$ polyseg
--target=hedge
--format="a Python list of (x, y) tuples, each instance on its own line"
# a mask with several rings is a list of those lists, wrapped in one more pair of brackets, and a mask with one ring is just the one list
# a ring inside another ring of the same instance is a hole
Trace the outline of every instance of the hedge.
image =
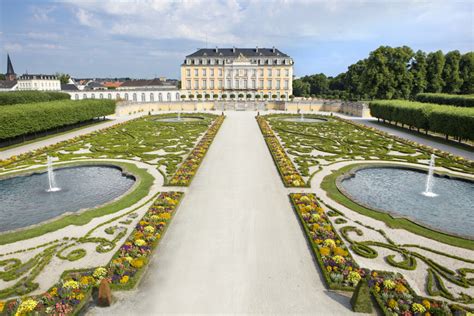
[(94, 118), (115, 113), (115, 101), (111, 100), (93, 100), (89, 99), (78, 101), (67, 100), (37, 103), (21, 104), (0, 107), (0, 141), (23, 135), (44, 131), (93, 119)]
[(445, 94), (437, 93), (421, 93), (416, 95), (416, 101), (427, 103), (432, 103), (436, 104), (449, 105), (461, 107), (474, 107), (474, 94), (466, 95)]
[(414, 102), (402, 100), (377, 100), (369, 103), (370, 110), (372, 116), (381, 119), (409, 125), (409, 126), (423, 129), (465, 139), (474, 140), (474, 108), (465, 108), (452, 106), (427, 103)]
[(71, 98), (69, 94), (60, 92), (48, 91), (13, 91), (9, 92), (4, 92), (0, 93), (0, 106), (6, 105), (21, 104), (40, 102), (54, 101), (59, 100), (68, 100)]

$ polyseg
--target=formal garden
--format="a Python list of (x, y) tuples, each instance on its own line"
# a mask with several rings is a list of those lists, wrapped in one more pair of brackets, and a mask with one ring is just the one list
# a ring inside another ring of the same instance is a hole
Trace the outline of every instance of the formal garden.
[[(290, 201), (301, 223), (328, 288), (335, 290), (354, 292), (351, 303), (354, 311), (371, 312), (370, 294), (384, 315), (463, 315), (474, 312), (474, 262), (472, 253), (474, 246), (470, 211), (473, 205), (474, 163), (463, 158), (384, 133), (349, 120), (330, 115), (299, 114), (301, 115), (271, 114), (256, 118), (284, 185), (290, 190)], [(377, 106), (397, 102), (374, 102)], [(471, 128), (460, 123), (459, 130)]]
[[(78, 314), (92, 297), (97, 297), (99, 285), (105, 281), (112, 290), (129, 290), (136, 286), (146, 268), (150, 256), (165, 232), (184, 194), (184, 188), (190, 184), (223, 121), (225, 116), (203, 113), (183, 114), (169, 113), (138, 118), (0, 161), (0, 204), (8, 207), (0, 213), (2, 224), (0, 228), (0, 314), (13, 315), (48, 314), (61, 315)], [(65, 101), (53, 94), (52, 99), (27, 101), (29, 96), (22, 95), (17, 104), (1, 106), (0, 119), (6, 128), (0, 135), (3, 139), (50, 128), (108, 114), (115, 105), (105, 100)], [(31, 105), (37, 106), (31, 117), (25, 114), (25, 109)], [(44, 119), (34, 120), (35, 115), (45, 115)], [(24, 117), (25, 123), (18, 124), (18, 117)]]

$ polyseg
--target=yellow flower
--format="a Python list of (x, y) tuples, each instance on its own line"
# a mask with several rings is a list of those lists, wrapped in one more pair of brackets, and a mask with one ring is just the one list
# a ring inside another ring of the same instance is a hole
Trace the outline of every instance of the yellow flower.
[(343, 256), (344, 257), (348, 255), (348, 252), (342, 248), (340, 247), (335, 247), (333, 250), (335, 255)]
[(397, 307), (398, 304), (397, 301), (396, 302), (393, 298), (388, 301), (388, 306), (393, 309)]
[(5, 304), (5, 302), (1, 302), (0, 300), (0, 312), (2, 312), (4, 308)]
[(356, 271), (351, 271), (348, 276), (349, 283), (350, 281), (354, 286), (358, 284), (358, 283), (361, 279), (361, 278), (360, 274)]
[(57, 294), (57, 287), (53, 287), (50, 292), (49, 292), (51, 296), (56, 296)]
[(33, 311), (37, 305), (38, 303), (38, 302), (30, 298), (28, 298), (21, 303), (17, 310), (15, 314), (15, 316), (22, 316), (27, 314)]
[(330, 248), (326, 247), (322, 247), (319, 249), (320, 251), (321, 256), (326, 256), (330, 255), (330, 250), (331, 252)]
[(379, 285), (375, 285), (374, 288), (377, 293), (380, 292), (381, 289), (380, 289)]
[(328, 239), (324, 240), (324, 245), (325, 247), (334, 248), (336, 245), (335, 241), (332, 239)]
[(412, 306), (412, 310), (416, 313), (424, 313), (426, 310), (424, 306), (420, 304), (416, 303), (413, 303)]
[(143, 259), (137, 258), (135, 259), (133, 259), (130, 264), (134, 267), (137, 268), (141, 268), (144, 264), (144, 263)]
[(345, 262), (345, 260), (342, 256), (338, 255), (334, 255), (332, 259), (338, 264), (341, 264)]
[(159, 239), (161, 238), (161, 234), (160, 233), (156, 233), (155, 236), (158, 240)]
[(395, 286), (395, 282), (391, 280), (387, 279), (389, 280), (384, 280), (383, 283), (384, 287), (388, 289), (393, 289)]
[(134, 242), (136, 246), (140, 246), (138, 247), (146, 245), (146, 241), (142, 239), (136, 239), (138, 240), (134, 240), (136, 241)]
[(396, 285), (395, 290), (398, 293), (403, 293), (408, 291), (406, 287), (402, 284), (400, 283)]
[(101, 279), (105, 277), (106, 276), (108, 272), (106, 268), (102, 267), (97, 267), (99, 268), (96, 268), (93, 274), (93, 277), (97, 279)]
[(160, 217), (163, 219), (168, 220), (171, 218), (171, 214), (168, 212), (162, 212), (164, 213), (160, 213)]
[(68, 288), (74, 289), (78, 289), (79, 287), (79, 283), (73, 280), (69, 280), (63, 283), (63, 287)]
[(326, 268), (328, 272), (331, 272), (332, 271), (332, 267), (331, 266), (327, 266)]
[(430, 309), (431, 305), (429, 301), (425, 299), (422, 301), (422, 305), (427, 309)]
[(153, 226), (148, 225), (148, 226), (145, 227), (144, 230), (146, 233), (153, 234), (155, 230)]
[(124, 276), (120, 279), (120, 283), (123, 284), (127, 283), (129, 280), (129, 276), (126, 275)]

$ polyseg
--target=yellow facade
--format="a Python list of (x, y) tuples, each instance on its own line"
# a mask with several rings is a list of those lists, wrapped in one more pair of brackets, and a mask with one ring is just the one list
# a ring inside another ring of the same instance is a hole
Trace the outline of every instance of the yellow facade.
[[(207, 57), (204, 59), (194, 57), (186, 60), (181, 67), (181, 85), (182, 95), (192, 96), (196, 97), (200, 94), (203, 99), (207, 95), (213, 99), (223, 99), (224, 94), (227, 99), (231, 99), (231, 94), (237, 98), (241, 95), (246, 98), (248, 94), (253, 99), (257, 94), (263, 99), (265, 95), (269, 99), (273, 99), (274, 94), (279, 99), (288, 99), (292, 94), (293, 62), (289, 57), (275, 59), (272, 57), (262, 58), (254, 57), (247, 57), (241, 54), (236, 57), (227, 57), (217, 58)], [(264, 63), (271, 60), (272, 64), (262, 64), (255, 62), (262, 59)]]

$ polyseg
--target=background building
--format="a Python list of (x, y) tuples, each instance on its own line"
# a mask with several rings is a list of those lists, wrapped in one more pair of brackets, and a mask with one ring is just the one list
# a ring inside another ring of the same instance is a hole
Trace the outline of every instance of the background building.
[(193, 94), (195, 99), (199, 93), (204, 99), (207, 94), (210, 99), (221, 99), (225, 98), (230, 99), (233, 94), (237, 100), (240, 94), (246, 98), (266, 98), (271, 99), (275, 96), (282, 101), (288, 99), (292, 94), (293, 60), (287, 55), (275, 48), (219, 48), (213, 49), (200, 49), (187, 57), (181, 67), (181, 87), (183, 95), (189, 96)]
[(61, 90), (61, 86), (60, 81), (55, 75), (33, 74), (24, 74), (18, 78), (17, 90), (29, 90), (52, 91), (57, 91)]

